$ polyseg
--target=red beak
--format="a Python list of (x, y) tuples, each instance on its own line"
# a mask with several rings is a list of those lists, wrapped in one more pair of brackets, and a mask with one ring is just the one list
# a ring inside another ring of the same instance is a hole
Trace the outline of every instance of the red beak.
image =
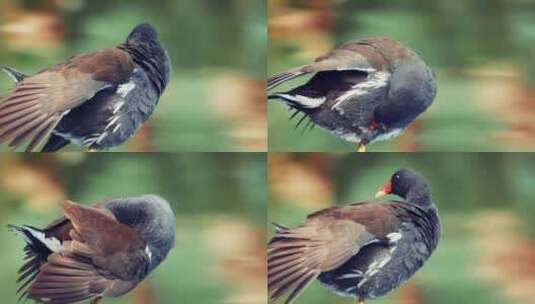
[(391, 183), (389, 180), (383, 187), (383, 188), (378, 191), (375, 196), (375, 198), (379, 198), (387, 195), (392, 193), (392, 188)]

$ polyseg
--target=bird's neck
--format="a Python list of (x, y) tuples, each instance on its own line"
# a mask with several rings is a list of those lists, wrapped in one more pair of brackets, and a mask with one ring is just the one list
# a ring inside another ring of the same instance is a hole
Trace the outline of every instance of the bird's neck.
[(408, 193), (406, 197), (406, 201), (411, 204), (424, 208), (433, 208), (434, 206), (431, 195), (426, 189), (414, 189)]
[(166, 86), (169, 79), (169, 59), (165, 50), (159, 46), (151, 47), (141, 44), (127, 44), (125, 43), (118, 46), (118, 48), (123, 50), (130, 54), (134, 62), (138, 65), (143, 68), (154, 87), (157, 91), (159, 96), (161, 95)]
[(421, 61), (417, 60), (399, 65), (391, 76), (388, 97), (375, 111), (375, 116), (377, 121), (389, 127), (394, 128), (405, 127), (430, 106), (436, 94), (436, 85), (432, 71)]
[(425, 241), (426, 245), (430, 250), (434, 250), (436, 248), (441, 232), (441, 225), (437, 210), (435, 205), (432, 201), (430, 195), (427, 197), (421, 195), (416, 197), (407, 197), (406, 202), (402, 204), (403, 213), (407, 216), (409, 220), (418, 223), (417, 228), (421, 234), (425, 235)]

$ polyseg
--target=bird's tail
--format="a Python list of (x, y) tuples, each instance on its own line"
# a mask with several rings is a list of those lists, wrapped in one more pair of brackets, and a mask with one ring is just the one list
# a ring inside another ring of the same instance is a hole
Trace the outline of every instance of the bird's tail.
[(20, 294), (19, 301), (27, 297), (28, 291), (26, 288), (35, 278), (39, 274), (41, 266), (46, 262), (48, 257), (53, 251), (57, 250), (57, 245), (61, 246), (60, 241), (52, 237), (47, 238), (44, 232), (36, 228), (26, 226), (8, 225), (8, 229), (18, 235), (23, 237), (26, 243), (24, 248), (25, 254), (24, 260), (26, 261), (19, 271), (19, 276), (16, 282), (21, 284), (18, 288), (17, 293)]
[(3, 67), (2, 65), (2, 69), (15, 83), (20, 81), (27, 77), (28, 76), (10, 67), (4, 65)]
[(272, 76), (268, 78), (267, 85), (268, 90), (270, 90), (276, 87), (285, 82), (296, 78), (309, 73), (313, 71), (311, 71), (311, 67), (310, 65), (306, 65), (301, 67), (300, 67), (283, 72), (280, 73)]
[(42, 152), (55, 152), (61, 149), (70, 143), (70, 141), (59, 136), (54, 134), (52, 134), (49, 138), (46, 143), (43, 147), (41, 151)]
[(53, 237), (47, 237), (44, 231), (30, 226), (25, 225), (21, 226), (9, 224), (8, 229), (18, 235), (23, 237), (26, 243), (33, 252), (37, 254), (48, 256), (50, 253), (59, 251), (61, 248), (61, 242), (57, 239)]
[(268, 99), (279, 99), (285, 102), (289, 106), (293, 108), (297, 109), (301, 111), (307, 109), (314, 109), (318, 108), (326, 101), (325, 97), (320, 95), (313, 92), (308, 92), (309, 95), (304, 95), (296, 94), (288, 92), (289, 93), (276, 93), (268, 95)]

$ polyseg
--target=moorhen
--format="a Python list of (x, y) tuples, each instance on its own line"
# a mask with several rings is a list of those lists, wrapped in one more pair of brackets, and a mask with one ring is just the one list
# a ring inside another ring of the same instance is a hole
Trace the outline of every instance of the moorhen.
[(25, 239), (25, 263), (19, 271), (20, 276), (17, 282), (22, 282), (17, 292), (22, 292), (20, 298), (30, 298), (42, 303), (68, 304), (90, 299), (95, 304), (100, 298), (121, 296), (134, 288), (165, 259), (175, 242), (175, 216), (166, 200), (155, 195), (145, 195), (137, 197), (110, 199), (91, 208), (68, 201), (62, 204), (64, 217), (56, 220), (43, 229), (39, 229), (26, 225), (21, 226), (9, 225), (10, 229)]
[(71, 142), (91, 150), (104, 150), (121, 144), (130, 138), (141, 125), (152, 113), (169, 80), (171, 67), (167, 53), (158, 40), (156, 31), (151, 25), (144, 23), (135, 27), (124, 43), (114, 48), (107, 48), (97, 52), (75, 56), (62, 63), (28, 76), (6, 66), (4, 70), (16, 83), (15, 88), (0, 103), (0, 143), (10, 141), (9, 146), (15, 149), (29, 141), (26, 151), (33, 151), (51, 131), (51, 135), (42, 149), (43, 152), (51, 152), (59, 150)]
[(308, 82), (287, 92), (270, 94), (267, 98), (281, 100), (295, 111), (294, 116), (299, 112), (303, 113), (303, 119), (308, 116), (312, 123), (326, 129), (335, 135), (345, 140), (358, 143), (358, 151), (366, 151), (366, 146), (374, 141), (384, 140), (397, 136), (403, 132), (413, 120), (430, 106), (436, 96), (436, 84), (433, 72), (417, 54), (397, 41), (389, 38), (370, 38), (347, 43), (319, 58), (313, 63), (285, 71), (268, 79), (268, 89), (270, 90), (287, 81), (304, 75), (315, 74)]
[(426, 261), (437, 246), (441, 228), (436, 207), (432, 200), (429, 185), (424, 177), (412, 171), (401, 169), (394, 174), (377, 195), (395, 194), (403, 199), (384, 203), (366, 202), (334, 207), (321, 210), (309, 215), (305, 222), (297, 228), (288, 228), (277, 224), (276, 234), (270, 241), (268, 247), (268, 289), (272, 302), (285, 294), (289, 293), (285, 303), (292, 303), (308, 285), (317, 279), (334, 293), (343, 296), (357, 297), (358, 303), (384, 295), (412, 276)]

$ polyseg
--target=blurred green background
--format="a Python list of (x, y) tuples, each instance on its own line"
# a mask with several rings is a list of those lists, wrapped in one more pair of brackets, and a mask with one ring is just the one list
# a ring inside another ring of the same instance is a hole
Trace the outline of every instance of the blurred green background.
[[(127, 0), (105, 1), (73, 0), (0, 0), (0, 64), (8, 65), (26, 73), (33, 73), (62, 61), (74, 55), (114, 46), (124, 41), (135, 25), (147, 21), (154, 25), (159, 33), (159, 38), (171, 57), (173, 68), (172, 78), (155, 111), (148, 122), (128, 143), (112, 150), (121, 151), (266, 151), (265, 69), (267, 36), (266, 29), (266, 5), (264, 0), (237, 0), (221, 1), (205, 0), (187, 1), (165, 0)], [(0, 96), (4, 95), (13, 86), (10, 79), (5, 75), (0, 77)], [(69, 150), (80, 150), (74, 146)]]
[[(448, 0), (382, 0), (372, 1), (326, 0), (307, 1), (299, 0), (270, 0), (268, 7), (269, 38), (268, 51), (268, 76), (307, 63), (331, 49), (345, 42), (372, 36), (388, 36), (401, 41), (420, 55), (437, 74), (438, 94), (433, 105), (399, 138), (386, 143), (379, 143), (371, 146), (371, 151), (535, 151), (535, 121), (535, 42), (535, 1), (481, 0), (454, 1)], [(310, 132), (295, 131), (293, 127), (298, 119), (288, 122), (289, 113), (284, 105), (272, 101), (269, 105), (269, 149), (275, 151), (350, 151), (355, 149), (354, 145), (336, 138), (326, 131), (318, 128)], [(293, 81), (275, 90), (284, 90), (302, 83), (305, 79)]]
[(16, 303), (16, 286), (17, 270), (23, 263), (23, 240), (9, 232), (5, 227), (8, 223), (23, 224), (42, 227), (61, 216), (60, 203), (65, 199), (87, 204), (93, 204), (107, 198), (137, 195), (147, 193), (158, 194), (169, 201), (176, 215), (176, 245), (162, 265), (155, 270), (142, 285), (132, 292), (117, 299), (106, 299), (104, 303), (131, 303), (138, 304), (173, 303), (265, 303), (266, 295), (265, 253), (266, 183), (266, 155), (259, 153), (235, 154), (223, 153), (144, 154), (130, 153), (103, 154), (89, 153), (62, 153), (51, 156), (40, 156), (0, 155), (0, 162), (0, 259), (0, 291), (3, 303)]
[[(520, 304), (532, 303), (535, 293), (533, 286), (535, 279), (535, 195), (532, 188), (535, 180), (535, 155), (524, 153), (425, 153), (367, 153), (363, 155), (308, 153), (269, 153), (269, 173), (270, 195), (268, 221), (294, 227), (303, 222), (307, 214), (333, 205), (373, 200), (374, 195), (390, 178), (394, 172), (401, 168), (411, 168), (419, 172), (427, 178), (432, 188), (433, 199), (438, 208), (443, 228), (443, 233), (437, 249), (421, 270), (398, 290), (382, 298), (368, 302), (376, 304), (441, 304), (456, 303), (487, 304), (501, 303)], [(355, 299), (343, 298), (335, 295), (315, 281), (296, 303), (355, 303)], [(274, 232), (273, 226), (268, 226), (268, 233), (271, 237)]]

